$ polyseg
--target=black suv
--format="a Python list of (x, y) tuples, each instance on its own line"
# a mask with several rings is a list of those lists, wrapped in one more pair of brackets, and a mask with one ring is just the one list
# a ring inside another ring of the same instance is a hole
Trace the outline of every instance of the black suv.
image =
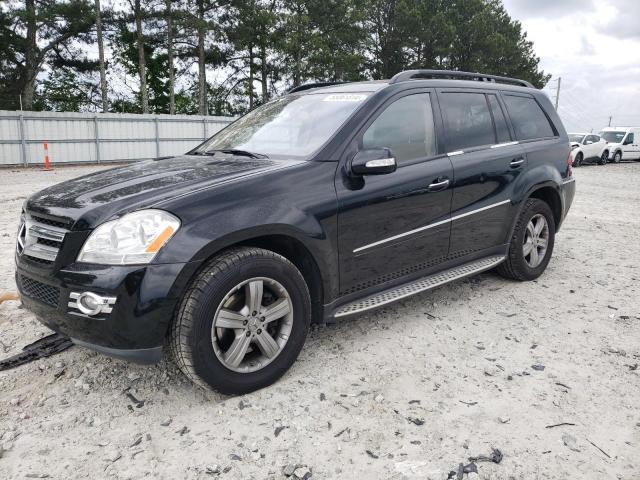
[(150, 160), (77, 178), (41, 191), (25, 201), (17, 243), (16, 278), (24, 304), (49, 327), (71, 337), (75, 343), (110, 355), (143, 363), (158, 361), (166, 342), (183, 372), (194, 381), (226, 393), (247, 392), (273, 383), (292, 365), (302, 348), (311, 322), (324, 322), (362, 312), (463, 277), (494, 268), (508, 278), (531, 281), (543, 273), (551, 257), (555, 235), (572, 202), (575, 190), (567, 133), (548, 98), (525, 81), (473, 73), (417, 70), (401, 72), (390, 80), (340, 84), (307, 84), (248, 113), (184, 156)]

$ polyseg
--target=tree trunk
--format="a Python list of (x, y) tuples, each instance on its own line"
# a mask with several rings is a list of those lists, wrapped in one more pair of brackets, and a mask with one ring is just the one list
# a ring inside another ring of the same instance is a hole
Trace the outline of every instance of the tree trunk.
[(198, 40), (198, 93), (199, 115), (208, 115), (207, 101), (206, 82), (205, 42), (205, 12), (203, 0), (198, 0), (198, 26), (197, 30)]
[(263, 35), (262, 44), (260, 49), (261, 69), (261, 78), (262, 98), (264, 104), (269, 100), (268, 85), (268, 75), (267, 60), (266, 47), (264, 43), (266, 41)]
[(99, 59), (100, 81), (101, 90), (102, 110), (105, 114), (108, 110), (108, 95), (106, 79), (106, 75), (104, 55), (104, 48), (100, 0), (95, 0), (96, 18), (96, 26), (98, 49)]
[(22, 92), (22, 99), (25, 110), (32, 110), (35, 90), (35, 80), (37, 75), (38, 67), (36, 35), (37, 29), (36, 17), (35, 0), (26, 0), (25, 4), (27, 16), (27, 24), (25, 60), (25, 77)]
[(149, 113), (149, 101), (146, 78), (146, 66), (144, 48), (144, 41), (142, 27), (142, 17), (141, 0), (135, 0), (134, 7), (134, 11), (136, 30), (139, 67), (140, 86), (140, 90), (142, 109), (143, 113)]
[(165, 4), (166, 8), (165, 12), (167, 25), (167, 52), (168, 58), (169, 80), (169, 113), (174, 116), (175, 112), (175, 82), (174, 59), (173, 31), (172, 12), (172, 0), (165, 0)]
[(254, 106), (254, 96), (253, 94), (254, 88), (253, 84), (254, 80), (254, 70), (253, 66), (254, 62), (253, 45), (249, 45), (249, 74), (248, 83), (249, 105), (249, 110), (252, 110)]

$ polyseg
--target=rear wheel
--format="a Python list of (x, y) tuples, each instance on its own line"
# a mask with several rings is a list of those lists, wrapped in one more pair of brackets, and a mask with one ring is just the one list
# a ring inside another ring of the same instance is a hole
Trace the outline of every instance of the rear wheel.
[(609, 153), (608, 151), (604, 151), (602, 154), (598, 163), (601, 165), (605, 165), (608, 163), (608, 159)]
[(547, 267), (553, 251), (555, 235), (555, 222), (550, 208), (547, 203), (538, 199), (532, 198), (527, 200), (515, 226), (505, 261), (497, 267), (498, 273), (507, 278), (523, 281), (538, 278)]
[(615, 163), (620, 163), (620, 162), (622, 159), (622, 152), (618, 151), (614, 154), (613, 161)]
[(574, 167), (578, 167), (582, 165), (583, 157), (583, 155), (581, 151), (580, 153), (578, 153), (572, 165)]
[(283, 375), (295, 361), (303, 345), (309, 328), (311, 313), (309, 293), (304, 278), (293, 264), (283, 257), (271, 251), (255, 248), (241, 248), (231, 250), (213, 259), (196, 278), (181, 305), (171, 332), (171, 350), (181, 371), (195, 383), (228, 394), (242, 394), (270, 385)]

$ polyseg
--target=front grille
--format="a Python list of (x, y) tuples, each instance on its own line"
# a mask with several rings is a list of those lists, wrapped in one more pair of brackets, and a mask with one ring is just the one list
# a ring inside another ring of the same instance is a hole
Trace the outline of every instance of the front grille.
[(52, 306), (57, 307), (59, 302), (60, 291), (57, 287), (51, 286), (19, 274), (18, 281), (18, 285), (21, 292), (24, 295)]
[(54, 261), (39, 258), (24, 254), (22, 258), (24, 258), (31, 262), (42, 265), (52, 265)]
[(29, 214), (32, 219), (36, 222), (41, 224), (67, 229), (70, 227), (70, 222), (65, 221), (61, 220), (54, 220), (37, 215)]
[(22, 216), (21, 224), (18, 235), (17, 248), (18, 254), (23, 256), (30, 261), (43, 265), (49, 265), (55, 262), (65, 237), (68, 231), (63, 225), (67, 227), (68, 223), (47, 219), (38, 215), (27, 213)]
[(57, 248), (59, 249), (61, 245), (60, 241), (51, 240), (44, 238), (37, 238), (37, 243)]

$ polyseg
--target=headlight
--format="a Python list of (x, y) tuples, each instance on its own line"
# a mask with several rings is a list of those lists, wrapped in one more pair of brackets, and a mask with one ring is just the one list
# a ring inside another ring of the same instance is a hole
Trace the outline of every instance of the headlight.
[(130, 213), (117, 220), (106, 222), (95, 229), (85, 243), (77, 258), (78, 262), (114, 265), (141, 264), (149, 263), (158, 252), (180, 227), (180, 220), (165, 211), (149, 209)]

